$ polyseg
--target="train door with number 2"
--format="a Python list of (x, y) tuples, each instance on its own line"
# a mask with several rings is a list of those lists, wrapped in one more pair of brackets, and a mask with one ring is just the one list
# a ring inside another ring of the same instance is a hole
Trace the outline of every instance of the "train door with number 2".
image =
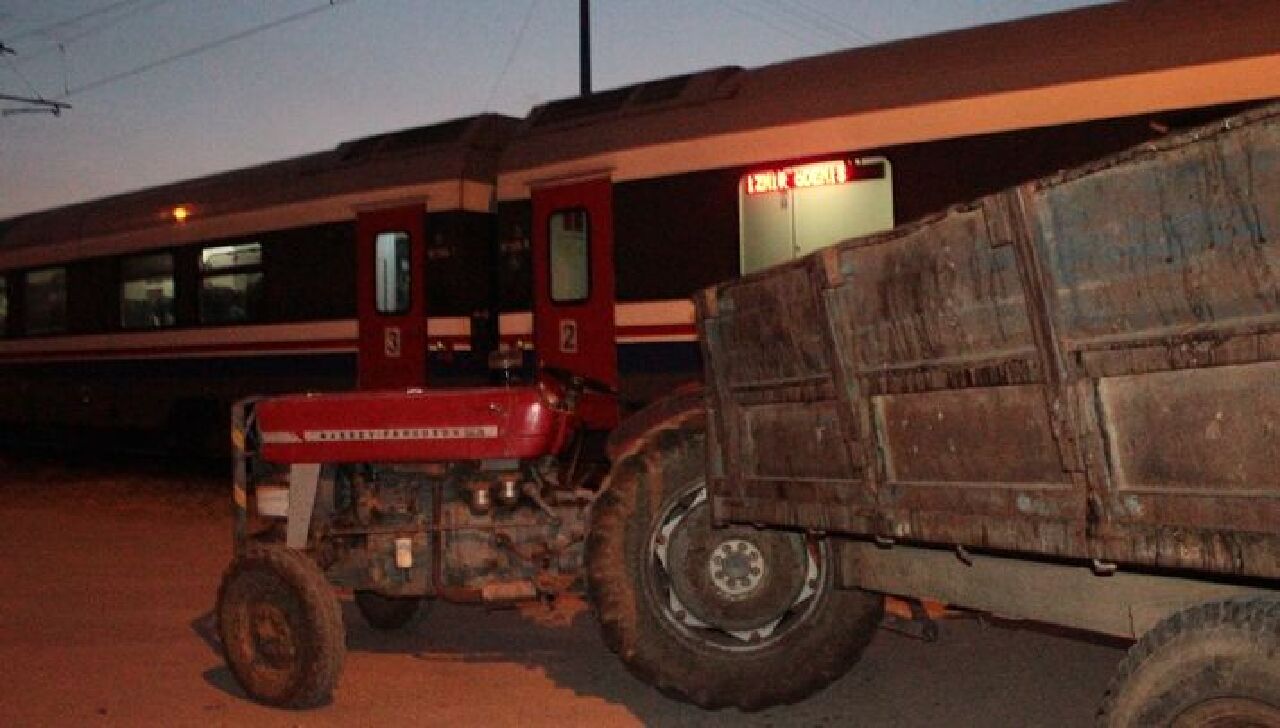
[[(539, 365), (564, 369), (615, 388), (619, 384), (615, 322), (615, 275), (613, 249), (612, 183), (606, 178), (536, 188), (532, 190), (534, 299), (534, 339)], [(579, 410), (589, 427), (610, 428), (618, 423), (618, 409), (615, 397), (586, 396)]]

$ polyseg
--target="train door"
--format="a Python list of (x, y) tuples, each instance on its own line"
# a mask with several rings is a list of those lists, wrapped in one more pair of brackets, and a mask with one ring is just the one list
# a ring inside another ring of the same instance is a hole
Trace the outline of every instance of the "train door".
[[(558, 367), (617, 388), (618, 370), (615, 328), (615, 286), (613, 248), (612, 184), (605, 178), (536, 188), (532, 192), (533, 227), (534, 317), (534, 342), (540, 366)], [(618, 410), (614, 397), (586, 397), (579, 411), (590, 427), (609, 428), (617, 424)]]
[(357, 308), (359, 335), (358, 386), (363, 389), (422, 387), (426, 382), (426, 337), (424, 235), (425, 204), (419, 203), (400, 206), (358, 210), (357, 215)]

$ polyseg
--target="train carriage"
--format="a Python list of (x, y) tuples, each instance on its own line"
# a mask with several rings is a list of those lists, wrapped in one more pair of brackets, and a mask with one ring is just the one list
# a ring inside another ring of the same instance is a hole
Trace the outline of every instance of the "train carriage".
[[(488, 114), (346, 142), (329, 151), (0, 221), (0, 424), (9, 435), (60, 439), (73, 432), (98, 442), (144, 447), (221, 448), (228, 403), (245, 394), (305, 390), (447, 386), (484, 380), (487, 353), (500, 347), (616, 385), (624, 407), (638, 404), (701, 371), (689, 296), (693, 291), (841, 240), (917, 219), (958, 203), (1280, 96), (1280, 8), (1268, 1), (1111, 4), (749, 69), (726, 67), (545, 103), (521, 119)], [(617, 411), (604, 405), (590, 417), (601, 428), (616, 422)]]

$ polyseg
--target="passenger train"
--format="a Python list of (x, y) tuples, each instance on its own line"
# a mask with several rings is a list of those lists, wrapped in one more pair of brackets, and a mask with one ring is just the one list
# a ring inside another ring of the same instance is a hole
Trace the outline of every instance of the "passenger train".
[[(853, 236), (868, 234), (1280, 96), (1280, 5), (1270, 0), (1137, 0), (860, 48), (751, 69), (725, 67), (544, 103), (522, 118), (485, 114), (345, 142), (327, 151), (0, 221), (0, 426), (9, 437), (60, 439), (73, 435), (134, 447), (216, 450), (224, 444), (226, 411), (239, 396), (289, 391), (450, 386), (484, 381), (490, 351), (524, 352), (524, 360), (563, 367), (618, 387), (627, 408), (700, 374), (691, 292)], [(601, 410), (593, 423), (608, 428), (618, 412)]]

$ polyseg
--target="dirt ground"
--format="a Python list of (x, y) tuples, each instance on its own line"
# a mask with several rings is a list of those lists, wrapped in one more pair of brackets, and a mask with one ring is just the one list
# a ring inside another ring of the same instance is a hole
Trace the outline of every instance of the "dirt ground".
[(221, 473), (123, 463), (36, 461), (0, 458), (0, 726), (86, 725), (121, 726), (533, 725), (878, 726), (1086, 726), (1122, 652), (1117, 645), (970, 619), (945, 621), (937, 643), (925, 643), (882, 630), (850, 674), (806, 702), (757, 713), (707, 712), (666, 698), (632, 677), (603, 645), (589, 611), (579, 599), (564, 599), (553, 612), (543, 607), (498, 611), (436, 603), (400, 634), (377, 633), (363, 624), (351, 603), (346, 604), (349, 653), (333, 704), (306, 713), (268, 709), (247, 700), (222, 663), (210, 615), (217, 584), (230, 553), (228, 491)]

